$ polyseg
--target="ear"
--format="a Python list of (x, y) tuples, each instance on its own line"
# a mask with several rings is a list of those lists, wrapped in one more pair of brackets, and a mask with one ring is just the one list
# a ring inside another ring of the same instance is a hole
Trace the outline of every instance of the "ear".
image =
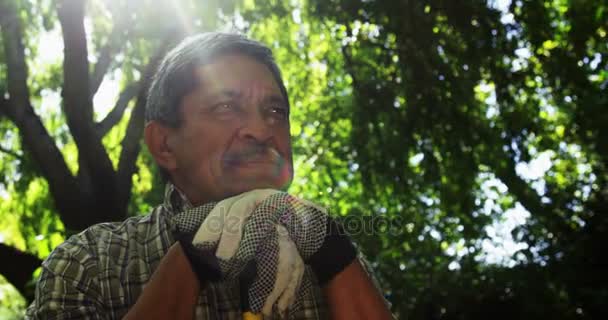
[(168, 138), (171, 133), (171, 129), (156, 121), (151, 121), (144, 127), (144, 140), (151, 154), (159, 165), (169, 171), (176, 169), (177, 165), (176, 157), (167, 143)]

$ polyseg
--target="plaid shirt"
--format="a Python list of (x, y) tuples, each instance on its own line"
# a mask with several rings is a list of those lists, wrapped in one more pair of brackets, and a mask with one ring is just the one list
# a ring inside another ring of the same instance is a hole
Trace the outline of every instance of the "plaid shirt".
[[(104, 223), (95, 225), (72, 237), (56, 248), (42, 264), (42, 272), (36, 288), (35, 299), (26, 311), (26, 319), (121, 319), (135, 303), (163, 257), (175, 241), (169, 220), (172, 215), (191, 206), (183, 194), (171, 185), (167, 185), (164, 203), (145, 216), (132, 217), (121, 223)], [(219, 282), (208, 284), (199, 294), (195, 315), (195, 319), (225, 319), (232, 320), (241, 319), (238, 283)], [(324, 297), (314, 278), (310, 280), (315, 283), (302, 302), (302, 307), (296, 316), (297, 319), (327, 319), (328, 315)], [(362, 264), (369, 273), (369, 267), (364, 259), (360, 257)], [(377, 285), (376, 279), (372, 278)]]

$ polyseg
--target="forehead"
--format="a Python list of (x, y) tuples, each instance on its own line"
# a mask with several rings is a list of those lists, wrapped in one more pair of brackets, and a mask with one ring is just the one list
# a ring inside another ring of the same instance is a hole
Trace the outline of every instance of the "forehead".
[(199, 89), (206, 93), (214, 93), (228, 90), (232, 91), (236, 91), (242, 94), (281, 94), (278, 84), (270, 70), (267, 66), (248, 56), (239, 54), (230, 54), (222, 57), (215, 58), (212, 62), (199, 67), (195, 71), (199, 85)]

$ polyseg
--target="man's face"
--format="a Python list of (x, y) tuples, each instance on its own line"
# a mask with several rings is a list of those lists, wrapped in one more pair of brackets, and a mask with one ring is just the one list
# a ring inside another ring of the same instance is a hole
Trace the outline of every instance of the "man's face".
[(289, 113), (288, 106), (271, 72), (266, 66), (247, 56), (235, 54), (220, 57), (196, 70), (199, 82), (197, 89), (183, 98), (180, 110), (181, 126), (176, 129), (170, 129), (167, 138), (167, 146), (174, 155), (175, 163), (174, 167), (168, 169), (174, 182), (188, 197), (191, 202), (196, 205), (211, 201), (217, 201), (239, 193), (259, 188), (283, 189), (290, 183), (293, 176), (293, 170), (289, 126)]

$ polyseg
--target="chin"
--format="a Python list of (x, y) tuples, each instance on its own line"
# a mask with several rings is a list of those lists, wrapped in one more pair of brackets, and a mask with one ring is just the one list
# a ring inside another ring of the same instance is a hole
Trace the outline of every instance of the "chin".
[(282, 181), (278, 179), (274, 181), (262, 181), (264, 180), (257, 181), (243, 181), (242, 183), (238, 183), (234, 188), (231, 193), (238, 194), (257, 189), (268, 189), (285, 190), (290, 183), (290, 181)]
[(227, 179), (223, 181), (229, 181), (227, 188), (234, 190), (237, 194), (257, 189), (268, 189), (287, 190), (291, 183), (293, 178), (293, 166), (286, 164), (278, 166), (271, 166), (271, 169), (265, 166), (255, 167), (257, 166), (246, 167), (225, 167), (223, 177)]

